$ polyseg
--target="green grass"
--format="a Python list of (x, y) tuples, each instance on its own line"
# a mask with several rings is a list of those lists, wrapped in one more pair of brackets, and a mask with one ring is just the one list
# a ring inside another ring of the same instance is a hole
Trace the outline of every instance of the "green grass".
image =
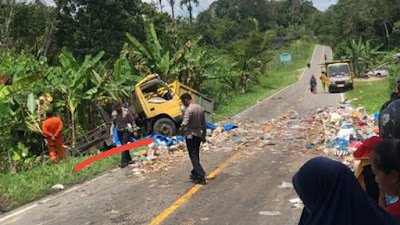
[[(243, 94), (239, 93), (234, 93), (231, 97), (232, 100), (226, 104), (219, 106), (215, 113), (215, 120), (218, 121), (230, 117), (235, 113), (239, 113), (253, 105), (258, 101), (268, 97), (287, 86), (296, 82), (302, 71), (301, 69), (305, 68), (306, 64), (311, 58), (315, 46), (313, 43), (302, 41), (296, 41), (289, 46), (283, 48), (275, 53), (274, 60), (267, 64), (268, 71), (267, 74), (262, 77), (259, 85), (252, 85), (248, 93)], [(279, 56), (280, 52), (285, 53), (292, 53), (292, 63), (284, 64), (283, 66), (279, 65)]]
[[(93, 163), (78, 172), (73, 171), (74, 166), (91, 156), (69, 158), (66, 160), (54, 165), (49, 165), (39, 166), (27, 171), (14, 174), (4, 174), (0, 175), (0, 211), (13, 208), (21, 205), (44, 196), (55, 191), (50, 188), (56, 184), (62, 184), (67, 187), (84, 181), (100, 173), (116, 167), (119, 163), (120, 159), (120, 154), (116, 154)], [(131, 151), (131, 153), (141, 150), (139, 148)]]
[(354, 84), (354, 90), (346, 92), (346, 97), (351, 100), (352, 99), (361, 97), (361, 100), (357, 101), (352, 101), (352, 105), (355, 107), (364, 107), (370, 115), (375, 112), (380, 110), (381, 106), (387, 101), (388, 101), (390, 96), (389, 81), (388, 79), (367, 82), (363, 81), (364, 82), (356, 81)]

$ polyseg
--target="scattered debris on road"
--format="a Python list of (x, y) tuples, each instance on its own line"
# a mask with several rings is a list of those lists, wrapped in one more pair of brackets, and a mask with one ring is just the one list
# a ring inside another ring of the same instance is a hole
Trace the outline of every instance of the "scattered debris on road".
[(294, 199), (290, 199), (289, 201), (292, 205), (292, 207), (290, 208), (299, 209), (303, 209), (304, 205), (300, 198), (296, 198)]
[(259, 213), (260, 215), (271, 216), (278, 216), (283, 214), (279, 211), (260, 211)]
[[(261, 122), (255, 122), (251, 121), (243, 122), (236, 121), (234, 116), (229, 122), (237, 126), (238, 128), (226, 130), (226, 126), (218, 125), (212, 130), (208, 129), (207, 143), (202, 144), (201, 149), (202, 154), (208, 154), (214, 152), (228, 152), (241, 151), (244, 157), (249, 157), (259, 151), (269, 151), (274, 155), (288, 154), (292, 157), (300, 158), (306, 155), (317, 156), (323, 155), (341, 161), (354, 171), (360, 162), (354, 159), (353, 153), (364, 140), (378, 134), (377, 121), (379, 114), (368, 115), (364, 108), (353, 108), (348, 101), (329, 108), (317, 108), (302, 118), (296, 111), (290, 111), (279, 119)], [(169, 170), (178, 165), (178, 162), (189, 160), (184, 139), (175, 136), (172, 142), (160, 141), (156, 144), (149, 145), (146, 150), (142, 150), (135, 155), (133, 163), (130, 167), (130, 174), (144, 178), (146, 174)], [(299, 209), (303, 206), (300, 199), (294, 199), (290, 201), (293, 209)], [(277, 186), (278, 189), (293, 189), (293, 183), (282, 181), (281, 185)], [(157, 186), (164, 189), (172, 186), (168, 184)], [(282, 169), (290, 172), (287, 165), (282, 165)], [(272, 160), (271, 163), (281, 163), (283, 162)], [(266, 210), (263, 215), (269, 215)]]
[(283, 183), (276, 188), (281, 189), (289, 189), (294, 188), (292, 183), (286, 182), (281, 182)]

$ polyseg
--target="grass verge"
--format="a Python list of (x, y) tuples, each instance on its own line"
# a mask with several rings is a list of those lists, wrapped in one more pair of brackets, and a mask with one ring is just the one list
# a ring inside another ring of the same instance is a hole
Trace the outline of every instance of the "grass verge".
[[(219, 106), (215, 113), (215, 120), (218, 121), (225, 119), (236, 113), (239, 113), (260, 101), (268, 97), (291, 84), (295, 83), (305, 67), (307, 62), (311, 59), (315, 45), (312, 43), (298, 40), (298, 41), (292, 43), (288, 46), (276, 51), (274, 59), (267, 64), (269, 72), (260, 79), (260, 84), (251, 86), (249, 92), (244, 94), (238, 93), (234, 93), (231, 97), (232, 100), (226, 104)], [(291, 53), (293, 62), (282, 65), (279, 64), (279, 56), (280, 52)]]
[[(56, 184), (62, 184), (66, 187), (77, 183), (80, 183), (100, 173), (116, 167), (119, 163), (120, 159), (120, 154), (116, 154), (93, 163), (78, 172), (73, 171), (74, 166), (75, 166), (91, 156), (79, 157), (73, 157), (54, 165), (49, 165), (39, 166), (27, 171), (14, 174), (4, 174), (0, 175), (0, 212), (9, 210), (44, 196), (55, 191), (50, 188)], [(141, 149), (139, 148), (131, 151), (131, 153), (139, 151)]]
[(346, 97), (349, 99), (362, 98), (357, 101), (353, 101), (352, 104), (355, 107), (365, 107), (365, 108), (369, 114), (379, 111), (382, 105), (387, 101), (388, 101), (390, 96), (389, 81), (388, 79), (381, 79), (383, 80), (367, 81), (355, 81), (353, 90), (346, 92)]

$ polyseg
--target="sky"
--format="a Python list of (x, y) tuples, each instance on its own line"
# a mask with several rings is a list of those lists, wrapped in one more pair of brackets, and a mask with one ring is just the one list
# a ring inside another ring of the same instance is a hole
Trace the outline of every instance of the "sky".
[[(322, 11), (326, 10), (330, 5), (335, 4), (336, 4), (338, 0), (312, 0), (313, 3), (316, 8)], [(199, 0), (200, 3), (198, 7), (193, 7), (193, 13), (195, 17), (199, 12), (206, 10), (211, 3), (216, 0)], [(186, 7), (181, 8), (180, 4), (180, 0), (176, 0), (175, 13), (178, 16), (184, 16), (188, 15), (188, 13)], [(168, 12), (171, 13), (171, 8), (167, 0), (162, 0), (163, 10)], [(159, 1), (157, 0), (144, 0), (142, 1), (157, 3), (158, 9), (159, 7)]]

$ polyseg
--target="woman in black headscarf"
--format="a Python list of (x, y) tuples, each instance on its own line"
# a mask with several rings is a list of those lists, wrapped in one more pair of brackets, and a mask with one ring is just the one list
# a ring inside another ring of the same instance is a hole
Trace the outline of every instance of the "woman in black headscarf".
[(385, 225), (400, 224), (400, 221), (388, 214), (363, 191), (350, 169), (342, 163), (323, 157), (318, 157), (307, 161), (293, 177), (293, 184), (297, 193), (302, 200), (305, 206), (298, 225)]

